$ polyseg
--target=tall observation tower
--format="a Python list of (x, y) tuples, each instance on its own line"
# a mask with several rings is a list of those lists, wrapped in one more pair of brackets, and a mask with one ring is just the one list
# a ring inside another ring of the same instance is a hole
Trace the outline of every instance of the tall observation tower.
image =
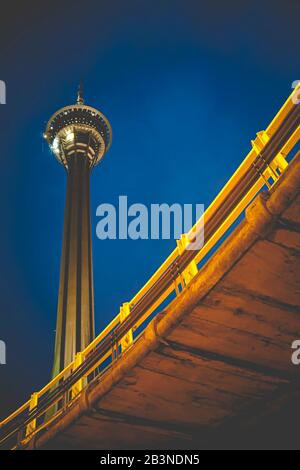
[(82, 88), (78, 92), (77, 103), (58, 110), (49, 120), (44, 136), (57, 159), (64, 167), (67, 173), (67, 188), (60, 278), (53, 377), (74, 360), (76, 353), (85, 348), (94, 339), (94, 300), (91, 232), (90, 205), (90, 177), (93, 167), (99, 163), (110, 146), (112, 137), (111, 127), (108, 121), (101, 112), (84, 104)]

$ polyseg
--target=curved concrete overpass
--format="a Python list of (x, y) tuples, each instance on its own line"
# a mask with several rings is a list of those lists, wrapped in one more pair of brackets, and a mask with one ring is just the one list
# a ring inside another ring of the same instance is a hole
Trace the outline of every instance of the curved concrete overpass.
[[(300, 368), (291, 364), (291, 344), (300, 337), (300, 159), (296, 156), (287, 171), (271, 191), (261, 194), (247, 210), (246, 217), (182, 293), (150, 323), (140, 338), (107, 372), (89, 385), (66, 412), (33, 437), (27, 444), (26, 448), (113, 449), (172, 449), (236, 447), (239, 440), (245, 446), (249, 437), (258, 444), (267, 442), (268, 433), (272, 432), (273, 440), (283, 422), (281, 414), (290, 419), (297, 419), (297, 404), (300, 387)], [(294, 434), (290, 426), (284, 433)]]

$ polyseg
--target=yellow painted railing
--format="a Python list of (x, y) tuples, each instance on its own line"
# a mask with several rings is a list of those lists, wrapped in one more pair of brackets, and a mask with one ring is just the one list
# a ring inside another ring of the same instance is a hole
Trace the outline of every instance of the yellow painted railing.
[[(121, 307), (120, 312), (112, 321), (88, 347), (78, 354), (74, 361), (41, 390), (33, 395), (25, 404), (0, 423), (0, 447), (14, 447), (18, 444), (23, 443), (61, 414), (76, 400), (86, 385), (106, 372), (114, 361), (119, 359), (139, 336), (133, 333), (139, 329), (173, 292), (179, 294), (197, 273), (199, 265), (216, 245), (262, 188), (274, 186), (289, 164), (287, 158), (298, 143), (300, 136), (300, 106), (295, 103), (300, 90), (300, 83), (285, 103), (266, 130), (257, 134), (257, 138), (252, 143), (252, 149), (232, 177), (188, 234), (183, 235), (176, 248), (132, 300)], [(189, 245), (202, 228), (205, 227), (205, 244), (199, 251), (188, 250)]]

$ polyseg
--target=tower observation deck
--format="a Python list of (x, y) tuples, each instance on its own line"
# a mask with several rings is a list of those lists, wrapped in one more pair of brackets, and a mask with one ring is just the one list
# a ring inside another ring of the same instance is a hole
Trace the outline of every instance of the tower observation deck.
[(100, 111), (84, 104), (82, 89), (79, 89), (76, 104), (62, 108), (55, 113), (48, 122), (44, 136), (56, 158), (65, 167), (67, 174), (67, 188), (60, 279), (58, 302), (54, 365), (53, 370), (53, 377), (74, 360), (76, 353), (84, 349), (94, 339), (94, 300), (92, 254), (90, 203), (90, 177), (92, 169), (101, 161), (104, 155), (111, 145), (112, 135), (111, 127), (108, 121)]

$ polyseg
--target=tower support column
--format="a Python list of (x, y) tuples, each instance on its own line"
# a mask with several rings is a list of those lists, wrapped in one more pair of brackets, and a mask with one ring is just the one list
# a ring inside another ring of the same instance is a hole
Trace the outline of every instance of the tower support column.
[(55, 352), (53, 376), (55, 376), (74, 360), (76, 353), (83, 350), (94, 338), (94, 302), (91, 231), (90, 204), (90, 169), (88, 159), (81, 155), (75, 154), (68, 158), (68, 170), (64, 233), (62, 253), (58, 307)]

